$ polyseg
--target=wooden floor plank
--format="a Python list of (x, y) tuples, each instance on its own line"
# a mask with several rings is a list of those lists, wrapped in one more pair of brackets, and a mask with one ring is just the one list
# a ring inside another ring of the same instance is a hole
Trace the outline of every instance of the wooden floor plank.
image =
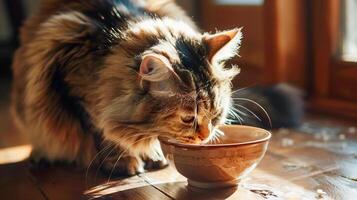
[(0, 199), (9, 200), (15, 200), (19, 199), (24, 200), (45, 200), (46, 196), (42, 192), (41, 190), (32, 179), (29, 172), (28, 164), (25, 160), (25, 162), (21, 162), (8, 164), (4, 164), (0, 165)]
[(83, 174), (64, 170), (60, 168), (50, 168), (48, 169), (35, 169), (31, 171), (31, 175), (38, 185), (50, 200), (56, 200), (67, 199), (71, 200), (78, 199), (78, 200), (82, 199), (86, 199), (83, 193), (86, 188)]
[(98, 199), (104, 199), (123, 200), (129, 199), (140, 200), (156, 200), (154, 199), (161, 200), (172, 200), (172, 198), (164, 194), (150, 185), (146, 185), (146, 186), (139, 187), (131, 189), (128, 189), (120, 192), (116, 192), (109, 194), (105, 194), (97, 198)]
[(173, 199), (184, 200), (190, 199), (191, 200), (199, 200), (206, 199), (204, 200), (223, 199), (233, 200), (240, 199), (245, 199), (249, 200), (250, 199), (259, 200), (264, 199), (263, 197), (246, 189), (241, 187), (239, 188), (234, 187), (218, 189), (209, 189), (211, 190), (197, 188), (189, 186), (186, 181), (182, 182), (175, 182), (156, 184), (154, 186), (166, 194), (172, 197)]

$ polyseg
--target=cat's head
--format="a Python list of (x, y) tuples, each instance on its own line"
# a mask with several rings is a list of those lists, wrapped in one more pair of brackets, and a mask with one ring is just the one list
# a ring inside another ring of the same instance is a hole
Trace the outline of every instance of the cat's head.
[(166, 135), (180, 139), (191, 138), (206, 141), (213, 137), (216, 126), (225, 122), (231, 103), (231, 80), (239, 71), (236, 66), (225, 66), (225, 61), (237, 55), (242, 35), (240, 28), (211, 34), (207, 33), (201, 34), (183, 23), (167, 19), (153, 19), (134, 24), (123, 34), (123, 39), (113, 49), (111, 55), (106, 58), (104, 70), (100, 74), (101, 82), (98, 88), (101, 108), (100, 123), (106, 137), (113, 140), (124, 137), (142, 136), (141, 138), (148, 136)]

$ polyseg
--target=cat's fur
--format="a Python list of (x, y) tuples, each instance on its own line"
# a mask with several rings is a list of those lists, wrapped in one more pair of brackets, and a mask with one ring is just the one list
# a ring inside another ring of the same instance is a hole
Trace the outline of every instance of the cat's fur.
[[(87, 167), (92, 160), (104, 160), (103, 167), (109, 170), (115, 166), (118, 172), (132, 174), (142, 172), (144, 166), (149, 167), (153, 161), (163, 166), (165, 162), (157, 140), (157, 135), (166, 135), (179, 138), (193, 137), (208, 141), (214, 133), (214, 127), (225, 121), (231, 100), (231, 80), (238, 72), (237, 68), (224, 66), (224, 61), (236, 55), (240, 44), (241, 34), (240, 29), (211, 34), (199, 32), (194, 24), (172, 0), (48, 0), (43, 2), (39, 10), (26, 22), (21, 31), (21, 45), (15, 56), (13, 66), (14, 79), (13, 92), (13, 111), (15, 120), (20, 130), (27, 133), (30, 137), (33, 145), (33, 159), (63, 160), (78, 163)], [(111, 144), (110, 148), (105, 149), (106, 140)]]

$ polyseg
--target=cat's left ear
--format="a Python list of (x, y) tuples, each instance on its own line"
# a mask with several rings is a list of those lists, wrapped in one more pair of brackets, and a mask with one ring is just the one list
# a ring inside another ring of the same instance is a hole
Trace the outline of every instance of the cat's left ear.
[(236, 28), (231, 30), (215, 33), (217, 34), (205, 34), (203, 38), (203, 41), (206, 45), (207, 50), (208, 54), (207, 55), (208, 59), (211, 63), (214, 62), (218, 62), (227, 60), (237, 55), (238, 55), (238, 51), (240, 47), (242, 35), (242, 31), (241, 33), (242, 28)]
[(161, 55), (152, 53), (150, 54), (144, 55), (141, 62), (139, 72), (143, 80), (144, 80), (152, 82), (159, 82), (169, 78), (170, 75), (173, 70), (169, 61), (167, 58)]
[(166, 96), (173, 93), (176, 89), (174, 82), (174, 77), (178, 77), (177, 76), (173, 69), (171, 64), (167, 58), (162, 55), (157, 54), (153, 53), (150, 53), (143, 56), (140, 66), (139, 73), (141, 77), (141, 81), (140, 83), (142, 88), (145, 88), (149, 90), (152, 95), (157, 96)]

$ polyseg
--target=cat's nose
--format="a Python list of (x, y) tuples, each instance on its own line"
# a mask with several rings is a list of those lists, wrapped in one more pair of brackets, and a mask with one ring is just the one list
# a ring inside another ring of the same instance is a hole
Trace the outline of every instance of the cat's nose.
[(191, 115), (184, 115), (186, 116), (181, 116), (181, 121), (186, 124), (193, 124), (195, 121), (195, 116)]
[(210, 135), (212, 130), (212, 125), (210, 121), (207, 123), (203, 123), (198, 126), (197, 133), (199, 138), (203, 140), (207, 139)]

